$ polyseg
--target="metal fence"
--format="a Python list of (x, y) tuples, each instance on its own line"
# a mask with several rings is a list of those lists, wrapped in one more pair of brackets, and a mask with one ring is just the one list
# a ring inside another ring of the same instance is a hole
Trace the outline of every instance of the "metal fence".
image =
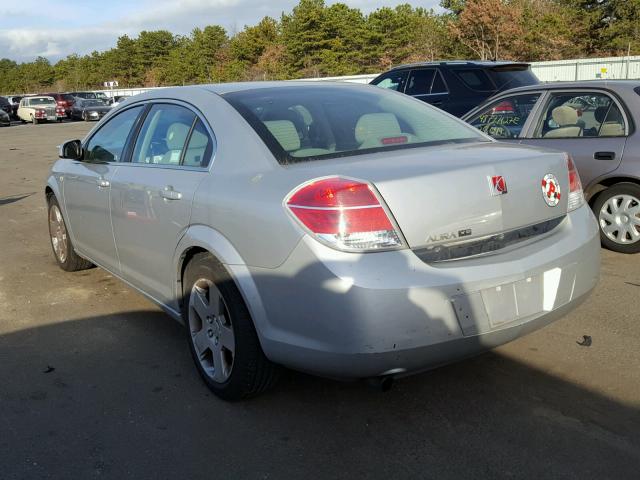
[(640, 79), (640, 56), (631, 56), (627, 57), (614, 57), (568, 60), (537, 62), (532, 62), (532, 70), (541, 81), (545, 82), (568, 81), (603, 79)]

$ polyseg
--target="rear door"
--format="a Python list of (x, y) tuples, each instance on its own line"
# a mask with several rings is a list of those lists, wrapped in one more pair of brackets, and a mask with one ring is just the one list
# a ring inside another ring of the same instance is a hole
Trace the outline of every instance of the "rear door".
[(118, 263), (111, 225), (110, 214), (111, 183), (125, 152), (128, 139), (143, 108), (138, 106), (126, 110), (110, 119), (86, 141), (83, 147), (83, 160), (61, 160), (67, 163), (61, 170), (65, 172), (63, 179), (63, 196), (69, 225), (76, 248), (94, 262), (114, 272), (118, 272)]
[(569, 91), (549, 91), (534, 120), (530, 122), (522, 139), (522, 143), (565, 151), (571, 154), (575, 161), (585, 187), (599, 177), (616, 169), (620, 163), (629, 131), (629, 123), (622, 105), (618, 99), (608, 92), (595, 90), (573, 90)]
[(112, 207), (112, 219), (115, 239), (119, 255), (122, 275), (125, 279), (163, 303), (175, 307), (174, 286), (175, 274), (172, 261), (175, 249), (190, 222), (192, 202), (197, 187), (207, 174), (214, 147), (213, 136), (200, 116), (188, 106), (177, 103), (155, 103), (149, 109), (138, 133), (130, 160), (121, 166), (113, 180)]
[(419, 68), (410, 71), (404, 93), (426, 102), (440, 108), (444, 107), (449, 95), (446, 84), (440, 72), (437, 68)]

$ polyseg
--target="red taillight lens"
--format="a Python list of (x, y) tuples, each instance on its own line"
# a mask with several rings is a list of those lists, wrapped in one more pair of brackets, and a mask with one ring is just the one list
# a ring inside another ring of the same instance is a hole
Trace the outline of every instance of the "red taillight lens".
[(296, 219), (310, 231), (315, 237), (334, 248), (353, 251), (363, 251), (380, 249), (397, 248), (403, 245), (399, 232), (390, 219), (376, 193), (370, 185), (364, 182), (336, 177), (313, 181), (300, 187), (288, 198), (286, 205)]
[(583, 193), (583, 190), (579, 174), (570, 155), (567, 155), (567, 163), (569, 183), (568, 207), (568, 211), (574, 210), (582, 205), (585, 201)]
[(495, 113), (513, 113), (514, 109), (511, 103), (507, 101), (505, 101), (497, 105), (492, 109), (494, 114)]

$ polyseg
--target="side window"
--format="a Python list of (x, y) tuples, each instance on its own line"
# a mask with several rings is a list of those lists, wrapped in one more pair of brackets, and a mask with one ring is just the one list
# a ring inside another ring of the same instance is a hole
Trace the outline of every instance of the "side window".
[(434, 77), (432, 86), (431, 91), (432, 94), (448, 93), (448, 90), (441, 73), (439, 70), (436, 70), (436, 73)]
[(143, 109), (143, 106), (137, 106), (123, 112), (112, 118), (97, 131), (90, 139), (84, 147), (84, 157), (85, 161), (94, 162), (117, 162), (122, 160), (122, 155), (129, 136), (135, 124), (136, 120)]
[(541, 93), (513, 96), (500, 99), (484, 108), (480, 113), (475, 115), (469, 122), (470, 124), (496, 139), (517, 138), (520, 134), (524, 125), (529, 117), (533, 108), (540, 97)]
[(403, 92), (408, 74), (408, 71), (404, 70), (405, 71), (393, 71), (389, 73), (381, 79), (375, 84), (379, 87), (397, 91)]
[(171, 104), (155, 104), (149, 111), (137, 139), (132, 159), (133, 163), (176, 165), (180, 164), (186, 141), (196, 118), (195, 114), (185, 107)]
[(485, 72), (480, 69), (461, 69), (455, 71), (458, 76), (468, 88), (478, 91), (491, 91), (495, 90), (495, 87)]
[(552, 93), (542, 113), (541, 119), (534, 136), (536, 138), (561, 138), (594, 137), (624, 136), (626, 131), (624, 118), (617, 105), (607, 94), (596, 92), (576, 92), (572, 93)]
[(419, 69), (417, 70), (412, 70), (410, 74), (407, 86), (405, 93), (409, 95), (423, 95), (431, 93), (431, 86), (436, 70), (432, 69)]
[[(624, 136), (626, 133), (624, 118), (619, 108), (616, 103), (612, 102), (604, 118), (604, 120), (601, 124), (599, 129), (598, 136), (602, 137), (615, 136)], [(595, 111), (596, 121), (599, 117), (601, 119), (604, 112), (603, 108), (600, 111)]]
[(201, 167), (207, 167), (211, 156), (212, 146), (212, 141), (208, 133), (201, 120), (197, 119), (186, 148), (182, 164), (186, 166)]

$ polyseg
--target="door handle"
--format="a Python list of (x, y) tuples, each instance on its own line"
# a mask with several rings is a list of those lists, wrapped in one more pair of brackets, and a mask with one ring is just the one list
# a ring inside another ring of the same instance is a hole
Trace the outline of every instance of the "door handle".
[(595, 152), (594, 155), (594, 159), (599, 160), (615, 160), (616, 156), (616, 152), (606, 151), (601, 151), (599, 152)]
[(160, 193), (161, 197), (167, 200), (180, 200), (182, 197), (182, 193), (178, 191), (174, 190), (172, 186), (166, 186)]
[(106, 188), (110, 186), (110, 182), (107, 180), (101, 177), (97, 180), (98, 189), (99, 188)]

